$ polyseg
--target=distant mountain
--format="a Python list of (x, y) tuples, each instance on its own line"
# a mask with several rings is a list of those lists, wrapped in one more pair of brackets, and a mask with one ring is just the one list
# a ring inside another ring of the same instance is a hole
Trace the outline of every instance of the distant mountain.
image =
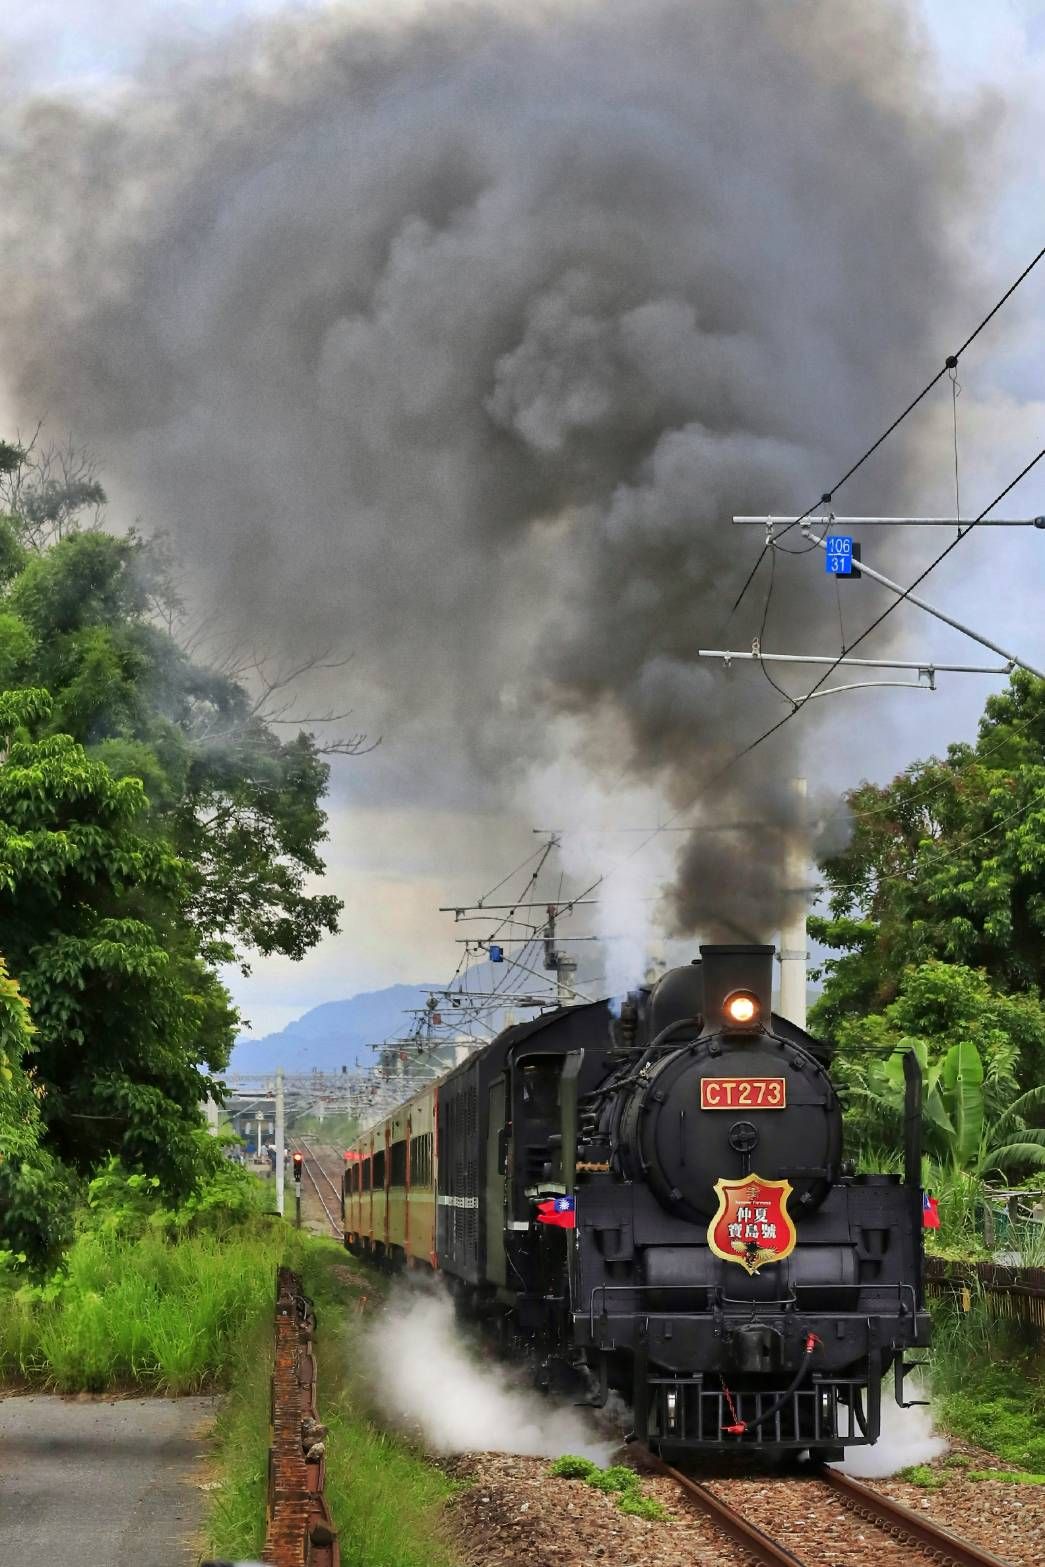
[(239, 1038), (232, 1053), (231, 1071), (264, 1072), (282, 1065), (289, 1073), (313, 1070), (339, 1071), (341, 1066), (371, 1068), (378, 1058), (370, 1045), (392, 1035), (406, 1033), (412, 1020), (404, 1014), (406, 1009), (423, 1007), (427, 999), (426, 987), (398, 984), (381, 990), (362, 993), (348, 999), (322, 1003), (277, 1032), (256, 1039), (249, 1036)]
[[(342, 1066), (367, 1068), (375, 1065), (378, 1056), (369, 1046), (390, 1036), (399, 1037), (407, 1034), (413, 1021), (407, 1011), (425, 1007), (430, 986), (399, 984), (318, 1005), (279, 1031), (257, 1038), (241, 1036), (234, 1048), (229, 1069), (235, 1072), (268, 1072), (281, 1065), (289, 1073), (316, 1070), (339, 1071)], [(487, 992), (504, 981), (505, 967), (483, 963), (472, 966), (465, 975), (468, 988), (475, 992)], [(490, 1014), (488, 1021), (496, 1027), (504, 1023), (503, 1013)], [(446, 1003), (442, 1007), (444, 1022), (449, 1022), (455, 1010)]]

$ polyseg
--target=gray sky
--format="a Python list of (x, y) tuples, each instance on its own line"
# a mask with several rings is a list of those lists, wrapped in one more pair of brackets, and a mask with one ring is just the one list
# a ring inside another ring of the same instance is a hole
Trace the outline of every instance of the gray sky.
[[(460, 806), (420, 811), (415, 803), (395, 805), (397, 773), (412, 765), (412, 753), (391, 734), (373, 758), (344, 764), (336, 771), (329, 852), (330, 880), (347, 902), (344, 933), (298, 965), (275, 960), (259, 965), (251, 981), (233, 980), (233, 988), (260, 1033), (281, 1025), (317, 1002), (399, 980), (448, 976), (458, 959), (451, 929), (435, 905), (474, 897), (531, 849), (531, 824), (507, 809), (491, 856), (490, 838)], [(1023, 0), (919, 0), (917, 8), (939, 63), (939, 95), (975, 107), (996, 147), (991, 195), (975, 220), (955, 235), (981, 274), (1002, 287), (1042, 244), (1040, 150), (1045, 143), (1045, 3)], [(122, 74), (132, 74), (154, 37), (218, 35), (244, 18), (294, 9), (324, 9), (319, 0), (288, 7), (269, 0), (33, 0), (5, 18), (0, 70), (22, 88), (78, 94), (106, 93)], [(980, 508), (1043, 443), (1045, 400), (1040, 371), (1045, 342), (1045, 277), (1036, 276), (992, 331), (988, 351), (962, 364), (959, 407), (964, 514)], [(860, 726), (865, 769), (878, 779), (960, 735), (971, 735), (984, 698), (1000, 682), (942, 676), (938, 694), (870, 692), (856, 695), (836, 729), (822, 730), (805, 755), (806, 772), (840, 787), (855, 781), (844, 736), (847, 722)], [(1043, 533), (992, 530), (969, 540), (925, 585), (924, 594), (1040, 663), (1045, 662), (1040, 609)], [(951, 415), (949, 399), (939, 399), (922, 414), (923, 504), (950, 505)], [(909, 656), (982, 662), (972, 645), (911, 609), (902, 611)], [(1045, 512), (1045, 475), (1035, 475), (1011, 502), (1017, 513)], [(943, 541), (912, 536), (903, 576), (913, 576)], [(617, 797), (608, 810), (617, 822), (651, 807), (649, 799)], [(861, 620), (856, 584), (844, 604), (851, 628)], [(914, 365), (908, 383), (897, 387), (897, 407), (919, 381)], [(864, 537), (865, 557), (873, 561), (873, 535)], [(369, 727), (365, 707), (356, 707), (360, 727)]]

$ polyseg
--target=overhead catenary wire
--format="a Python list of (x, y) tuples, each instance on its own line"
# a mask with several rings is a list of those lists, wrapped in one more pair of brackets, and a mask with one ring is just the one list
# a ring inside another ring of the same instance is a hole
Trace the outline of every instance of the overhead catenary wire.
[[(781, 729), (805, 706), (809, 697), (829, 679), (842, 660), (866, 639), (906, 598), (906, 594), (914, 590), (986, 516), (1045, 456), (1044, 446), (985, 508), (923, 570), (904, 592), (896, 597), (842, 652), (806, 695), (798, 700), (787, 712), (712, 772), (703, 787), (704, 793)], [(578, 896), (582, 898), (588, 897), (623, 865), (644, 849), (663, 831), (667, 830), (694, 802), (673, 813), (665, 823), (658, 825), (614, 867), (595, 878)], [(1045, 253), (1044, 248), (1035, 261)]]
[[(944, 363), (890, 424), (832, 485), (822, 492), (821, 496), (788, 524), (779, 537), (783, 537), (811, 516), (820, 504), (830, 504), (835, 495), (878, 450), (921, 403), (949, 371), (956, 368), (961, 357), (1037, 266), (1045, 255), (1044, 245), (1010, 285), (955, 352), (946, 356)], [(766, 541), (730, 611), (730, 619), (742, 601), (770, 548), (770, 543)]]

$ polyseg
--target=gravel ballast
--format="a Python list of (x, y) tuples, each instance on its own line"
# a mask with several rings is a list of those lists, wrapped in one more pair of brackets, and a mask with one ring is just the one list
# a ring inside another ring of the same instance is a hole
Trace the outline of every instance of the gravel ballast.
[[(688, 1503), (671, 1478), (643, 1472), (642, 1493), (659, 1501), (670, 1515), (667, 1521), (644, 1520), (621, 1513), (614, 1498), (579, 1481), (550, 1476), (548, 1459), (480, 1452), (443, 1461), (443, 1468), (466, 1485), (451, 1504), (451, 1522), (463, 1567), (586, 1567), (598, 1562), (620, 1567), (736, 1567), (737, 1550)], [(812, 1567), (920, 1567), (930, 1561), (924, 1552), (893, 1538), (847, 1508), (836, 1495), (809, 1478), (725, 1477), (721, 1469), (716, 1477), (702, 1476), (712, 1489)], [(988, 1453), (957, 1443), (953, 1451), (969, 1459), (965, 1469), (943, 1457), (927, 1467), (944, 1482), (932, 1491), (896, 1478), (863, 1482), (1016, 1567), (1040, 1567), (1045, 1537), (1045, 1487), (970, 1478), (970, 1470), (1006, 1472), (1008, 1467)]]

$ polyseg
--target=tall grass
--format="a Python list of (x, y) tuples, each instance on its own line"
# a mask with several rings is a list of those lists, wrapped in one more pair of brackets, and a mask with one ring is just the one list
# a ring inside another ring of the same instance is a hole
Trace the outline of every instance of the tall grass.
[(274, 1271), (284, 1249), (284, 1230), (275, 1221), (257, 1218), (225, 1235), (205, 1232), (172, 1240), (154, 1231), (131, 1237), (94, 1232), (81, 1233), (69, 1251), (62, 1271), (42, 1285), (9, 1279), (0, 1293), (0, 1378), (64, 1391), (101, 1391), (127, 1388), (180, 1395), (226, 1384), (235, 1348), (261, 1316), (271, 1316)]
[(264, 1545), (269, 1443), (269, 1422), (273, 1357), (273, 1341), (270, 1299), (262, 1318), (244, 1335), (233, 1357), (230, 1394), (223, 1400), (215, 1423), (216, 1477), (210, 1490), (206, 1530), (209, 1555), (219, 1559), (259, 1559)]
[(1037, 1329), (997, 1316), (983, 1291), (975, 1291), (968, 1311), (951, 1295), (930, 1302), (933, 1317), (932, 1386), (944, 1427), (953, 1434), (992, 1451), (1007, 1462), (1045, 1474), (1045, 1356)]

